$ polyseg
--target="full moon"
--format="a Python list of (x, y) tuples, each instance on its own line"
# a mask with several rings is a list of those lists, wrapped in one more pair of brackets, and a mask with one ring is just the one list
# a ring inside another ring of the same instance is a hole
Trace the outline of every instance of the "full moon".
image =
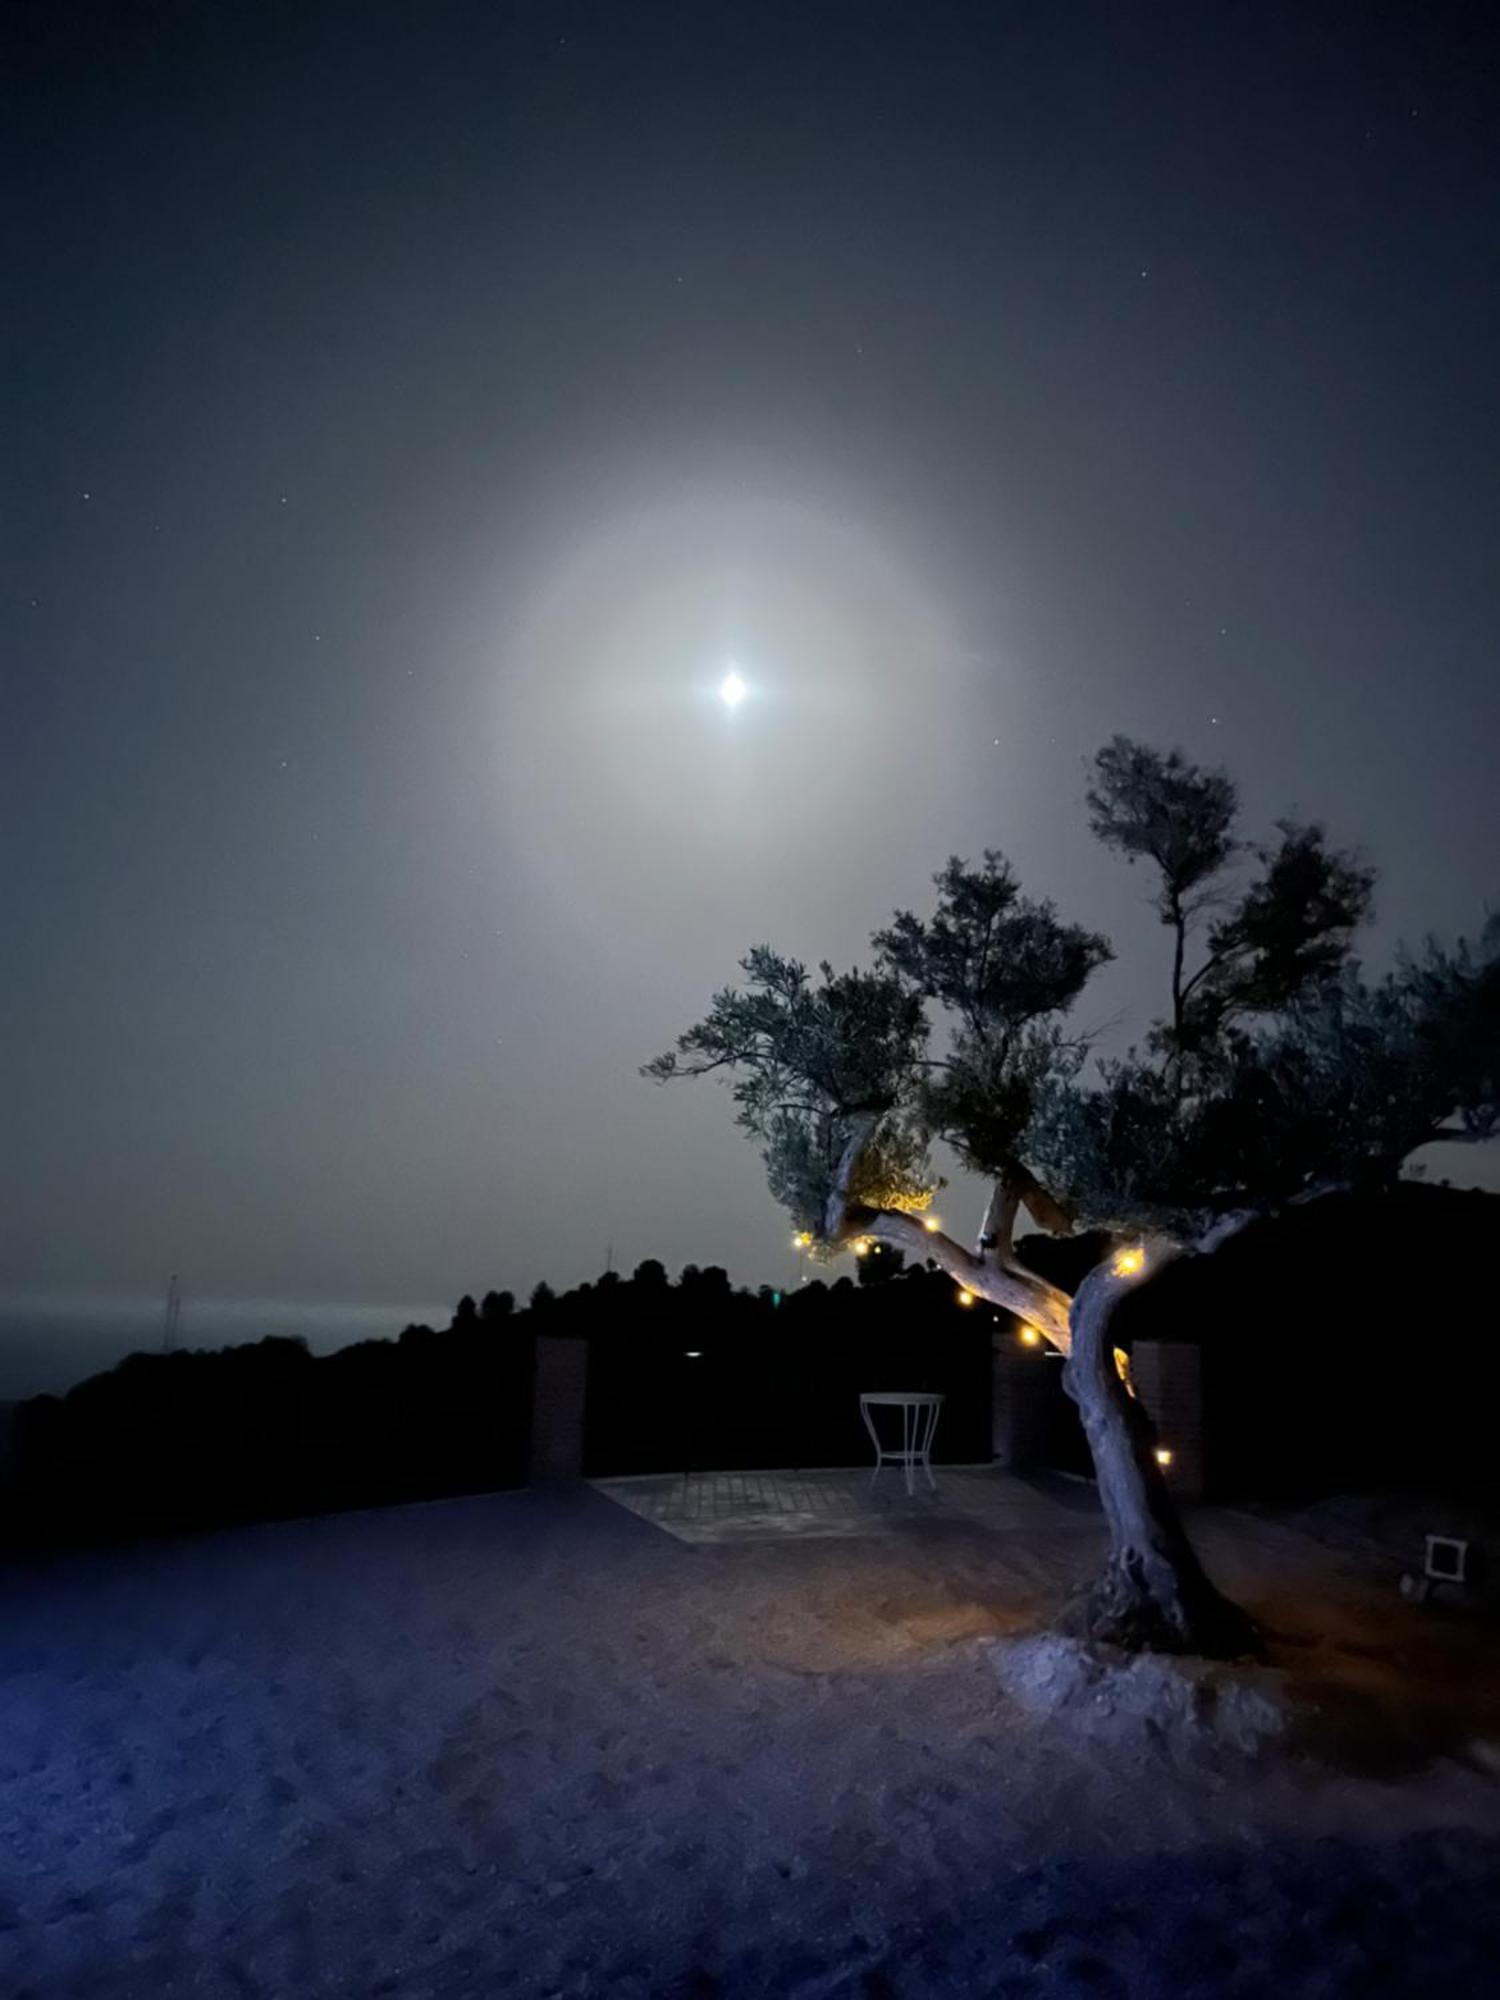
[(720, 698), (732, 712), (744, 698), (748, 691), (747, 685), (737, 671), (731, 668), (721, 683), (719, 689)]

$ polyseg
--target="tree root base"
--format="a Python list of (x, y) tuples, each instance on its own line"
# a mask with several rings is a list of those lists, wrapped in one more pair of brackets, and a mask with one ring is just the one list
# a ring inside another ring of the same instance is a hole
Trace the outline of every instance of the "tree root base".
[(1091, 1586), (1066, 1604), (1055, 1627), (1067, 1636), (1130, 1653), (1183, 1654), (1218, 1660), (1264, 1657), (1265, 1642), (1254, 1620), (1201, 1576), (1189, 1586), (1153, 1591), (1128, 1562), (1112, 1561)]

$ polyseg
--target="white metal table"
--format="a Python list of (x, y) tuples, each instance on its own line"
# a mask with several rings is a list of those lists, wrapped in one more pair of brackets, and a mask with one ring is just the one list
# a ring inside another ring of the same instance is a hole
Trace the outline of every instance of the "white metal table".
[[(893, 1464), (903, 1467), (908, 1495), (915, 1493), (915, 1469), (920, 1466), (935, 1491), (930, 1462), (931, 1448), (944, 1397), (941, 1393), (921, 1392), (867, 1392), (860, 1395), (860, 1411), (876, 1453), (872, 1485), (884, 1465)], [(889, 1448), (882, 1443), (873, 1412), (878, 1408), (897, 1408), (901, 1414), (901, 1444), (899, 1449)]]

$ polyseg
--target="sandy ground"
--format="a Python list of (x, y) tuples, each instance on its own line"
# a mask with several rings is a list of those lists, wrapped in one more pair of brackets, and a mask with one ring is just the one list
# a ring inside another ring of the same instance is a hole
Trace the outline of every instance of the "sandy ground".
[(1277, 1624), (1279, 1655), (1321, 1699), (1326, 1723), (1308, 1742), (1245, 1758), (1210, 1740), (1103, 1736), (1031, 1714), (1000, 1690), (994, 1644), (1048, 1601), (1051, 1561), (1084, 1559), (1098, 1532), (1086, 1505), (1037, 1496), (1032, 1532), (929, 1517), (878, 1537), (693, 1548), (587, 1490), (564, 1496), (518, 1494), (276, 1526), (11, 1570), (6, 1579), (0, 1669), (0, 1990), (7, 1995), (716, 1995), (1465, 1996), (1500, 1992), (1500, 1783), (1470, 1746), (1498, 1723), (1467, 1632), (1424, 1623), (1312, 1544), (1233, 1518), (1199, 1524), (1212, 1561)]

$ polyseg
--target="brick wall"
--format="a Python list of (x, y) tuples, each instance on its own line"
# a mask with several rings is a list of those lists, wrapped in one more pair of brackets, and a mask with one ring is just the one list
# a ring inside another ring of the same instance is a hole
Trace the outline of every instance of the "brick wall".
[(1135, 1341), (1131, 1354), (1131, 1376), (1137, 1395), (1153, 1422), (1161, 1445), (1173, 1454), (1164, 1470), (1168, 1488), (1183, 1497), (1195, 1497), (1204, 1493), (1206, 1476), (1204, 1440), (1201, 1349), (1190, 1342)]
[(1048, 1440), (1048, 1408), (1053, 1385), (1047, 1376), (1048, 1362), (1045, 1348), (1022, 1345), (1014, 1331), (1009, 1329), (994, 1338), (992, 1450), (997, 1464), (1019, 1472), (1044, 1463)]

